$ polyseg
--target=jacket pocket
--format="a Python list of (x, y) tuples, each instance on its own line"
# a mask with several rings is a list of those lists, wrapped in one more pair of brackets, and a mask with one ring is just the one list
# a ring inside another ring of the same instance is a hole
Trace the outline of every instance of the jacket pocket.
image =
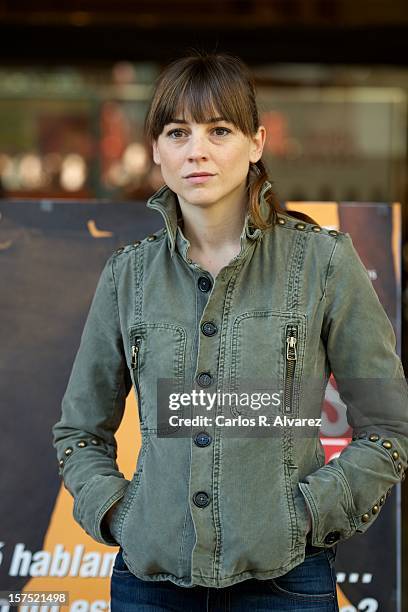
[[(231, 405), (231, 411), (234, 416), (242, 415), (249, 416), (263, 415), (268, 419), (274, 419), (279, 415), (295, 415), (299, 409), (299, 400), (306, 339), (306, 316), (300, 313), (260, 310), (243, 313), (234, 320), (232, 332), (231, 355), (230, 390), (238, 395), (247, 394), (260, 399), (261, 394), (266, 393), (265, 402), (261, 401), (254, 407), (253, 403)], [(255, 347), (254, 351), (248, 350), (249, 345)]]
[(170, 393), (182, 393), (184, 389), (185, 371), (186, 333), (182, 327), (166, 322), (142, 322), (132, 326), (129, 330), (128, 350), (131, 375), (137, 398), (141, 429), (155, 433), (159, 432), (165, 435), (173, 433), (179, 428), (169, 422), (169, 417), (174, 415), (169, 409)]

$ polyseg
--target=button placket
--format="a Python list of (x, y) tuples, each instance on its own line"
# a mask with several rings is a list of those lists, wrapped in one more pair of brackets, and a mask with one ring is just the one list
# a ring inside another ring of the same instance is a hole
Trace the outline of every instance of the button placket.
[[(190, 488), (191, 493), (190, 500), (192, 516), (198, 543), (193, 552), (192, 559), (192, 568), (199, 567), (203, 573), (212, 572), (213, 560), (213, 547), (210, 543), (219, 539), (217, 532), (214, 513), (208, 509), (212, 508), (213, 496), (217, 490), (215, 479), (214, 466), (218, 450), (215, 418), (217, 407), (216, 402), (210, 411), (205, 411), (205, 415), (211, 419), (204, 429), (202, 425), (192, 433), (191, 445)], [(225, 294), (228, 288), (229, 280), (236, 270), (236, 266), (232, 265), (216, 276), (215, 280), (209, 281), (209, 275), (200, 270), (196, 270), (198, 309), (197, 316), (198, 327), (197, 344), (198, 348), (196, 361), (195, 382), (199, 389), (203, 389), (209, 393), (216, 392), (218, 356), (220, 348), (223, 308), (215, 305), (225, 303)], [(203, 294), (208, 295), (207, 300)]]

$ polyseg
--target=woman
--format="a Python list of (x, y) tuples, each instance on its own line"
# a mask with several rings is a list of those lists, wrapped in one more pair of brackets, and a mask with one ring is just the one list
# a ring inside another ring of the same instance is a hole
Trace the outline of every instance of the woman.
[[(96, 541), (120, 547), (112, 573), (111, 604), (112, 611), (157, 610), (338, 610), (334, 564), (337, 543), (368, 529), (378, 515), (392, 486), (403, 479), (407, 461), (407, 389), (401, 363), (395, 352), (395, 334), (348, 234), (321, 228), (309, 218), (298, 219), (279, 208), (261, 159), (266, 133), (259, 121), (253, 84), (243, 61), (226, 54), (198, 54), (170, 63), (157, 82), (145, 124), (155, 163), (160, 165), (165, 184), (146, 204), (161, 213), (166, 227), (140, 241), (117, 250), (106, 263), (99, 280), (62, 405), (62, 418), (54, 427), (54, 439), (64, 483), (75, 499), (73, 516)], [(353, 440), (338, 457), (325, 464), (318, 426), (325, 386), (332, 371), (354, 432)], [(131, 483), (117, 470), (115, 437), (132, 384), (137, 392), (142, 440), (136, 471)]]

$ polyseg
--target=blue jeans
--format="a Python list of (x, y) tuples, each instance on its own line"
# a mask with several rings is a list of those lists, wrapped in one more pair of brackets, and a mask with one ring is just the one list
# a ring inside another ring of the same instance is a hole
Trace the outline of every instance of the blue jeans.
[(111, 578), (111, 612), (265, 612), (273, 610), (279, 612), (339, 612), (336, 590), (336, 576), (334, 566), (336, 548), (322, 549), (307, 545), (305, 561), (284, 575), (268, 580), (249, 579), (231, 586), (220, 588), (197, 586), (188, 588), (179, 586), (169, 581), (143, 581), (129, 571), (123, 559), (120, 549), (116, 557)]

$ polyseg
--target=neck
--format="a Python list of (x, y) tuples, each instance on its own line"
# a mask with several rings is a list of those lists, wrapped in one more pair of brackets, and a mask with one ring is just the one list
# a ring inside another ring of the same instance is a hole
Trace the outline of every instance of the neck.
[(184, 201), (179, 196), (179, 201), (182, 214), (182, 229), (185, 236), (189, 241), (193, 252), (204, 254), (239, 247), (240, 239), (247, 210), (247, 192), (245, 184), (239, 190), (235, 190), (224, 199), (213, 204), (204, 206), (194, 206)]

